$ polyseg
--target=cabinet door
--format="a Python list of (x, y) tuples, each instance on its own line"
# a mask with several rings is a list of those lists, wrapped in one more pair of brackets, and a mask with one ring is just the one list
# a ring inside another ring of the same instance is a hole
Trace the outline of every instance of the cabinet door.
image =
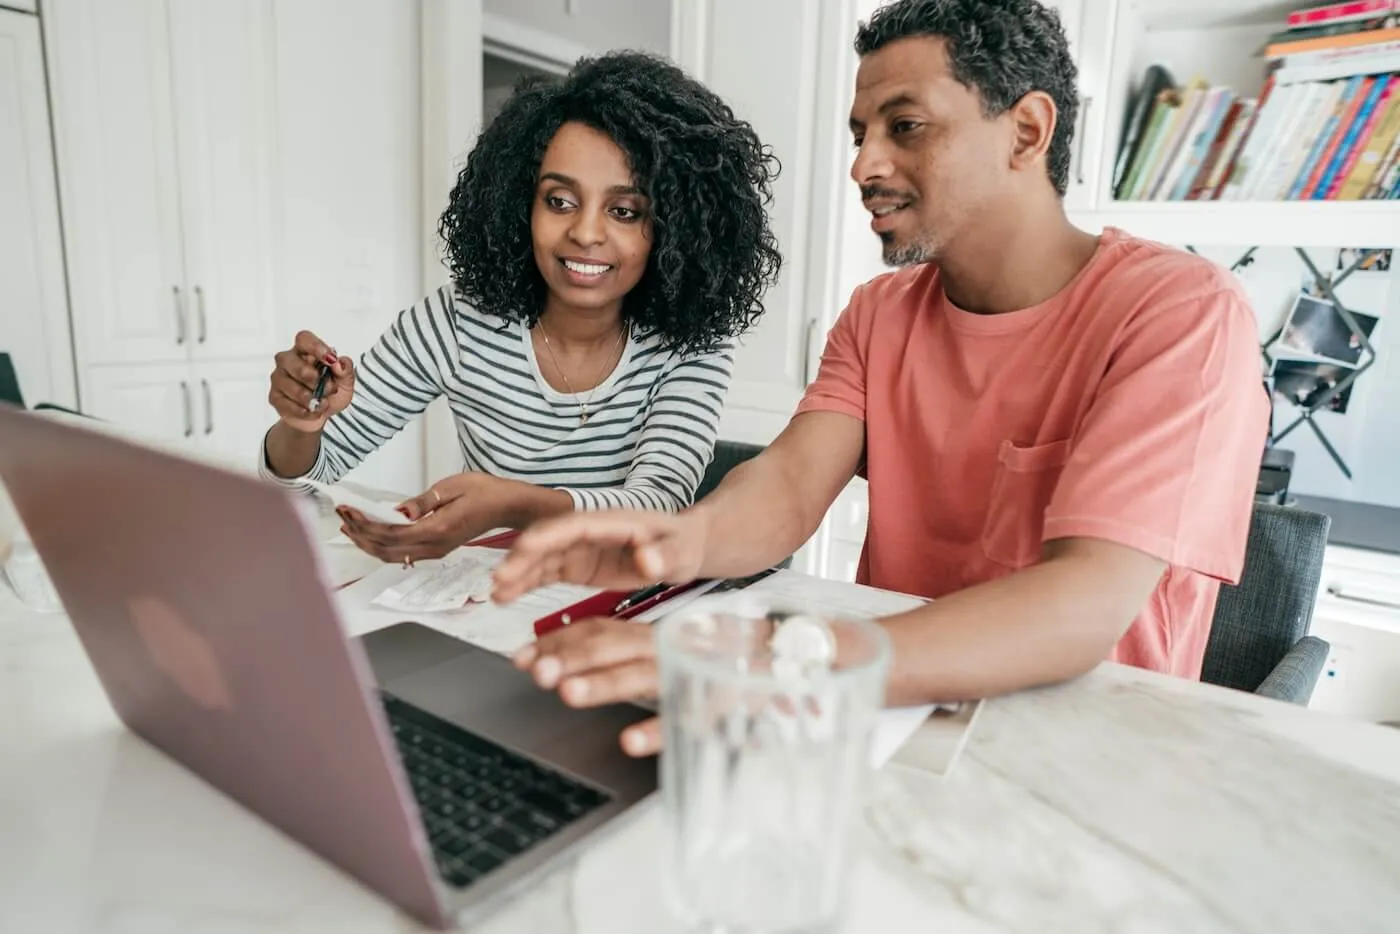
[(186, 360), (190, 328), (187, 322), (171, 106), (168, 31), (165, 0), (46, 0), (42, 22), (45, 30), (71, 300), (79, 364)]
[(255, 470), (261, 440), (278, 416), (267, 401), (271, 361), (254, 360), (218, 363), (198, 364), (192, 367), (192, 387), (196, 396), (195, 419), (196, 431), (204, 454), (237, 469)]
[(158, 365), (99, 365), (87, 367), (84, 373), (84, 412), (155, 441), (194, 441), (197, 429), (196, 394), (187, 363)]
[(276, 327), (279, 299), (277, 259), (281, 252), (275, 172), (277, 114), (274, 83), (276, 52), (272, 0), (202, 0), (198, 3), (172, 2), (169, 7), (175, 121), (193, 354), (196, 360), (272, 353), (280, 342)]
[(0, 9), (0, 352), (10, 353), (27, 403), (52, 402), (72, 406), (77, 402), (73, 370), (48, 108), (43, 72), (39, 24), (34, 16)]
[(1109, 85), (1109, 58), (1118, 4), (1112, 0), (1046, 0), (1047, 5), (1058, 11), (1078, 70), (1078, 110), (1071, 155), (1070, 176), (1064, 201), (1067, 211), (1081, 211), (1091, 209), (1096, 205), (1101, 184), (1104, 154), (1103, 137), (1106, 130), (1107, 96)]
[[(726, 100), (740, 117), (751, 122), (762, 141), (771, 146), (782, 165), (770, 209), (773, 226), (784, 261), (779, 282), (764, 296), (765, 312), (758, 326), (744, 337), (736, 361), (728, 404), (732, 407), (790, 415), (815, 367), (821, 335), (817, 333), (821, 309), (809, 308), (805, 297), (809, 255), (825, 260), (825, 238), (818, 249), (812, 249), (812, 238), (830, 236), (822, 226), (812, 223), (814, 156), (814, 138), (819, 120), (834, 121), (836, 115), (817, 111), (821, 43), (820, 20), (827, 5), (800, 0), (705, 0), (674, 6), (678, 18), (673, 30), (679, 62)], [(831, 11), (848, 10), (848, 2), (830, 3)]]

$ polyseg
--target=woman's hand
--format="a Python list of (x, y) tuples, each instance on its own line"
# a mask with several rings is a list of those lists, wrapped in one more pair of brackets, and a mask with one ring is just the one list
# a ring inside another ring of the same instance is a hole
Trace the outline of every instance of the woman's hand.
[(373, 521), (354, 508), (342, 507), (338, 511), (344, 522), (341, 530), (361, 549), (387, 562), (408, 564), (420, 560), (440, 558), (469, 541), (493, 529), (519, 526), (548, 504), (562, 508), (572, 504), (567, 494), (481, 473), (463, 473), (444, 479), (425, 492), (401, 504), (397, 510), (411, 520), (410, 525), (395, 525)]
[[(299, 432), (320, 433), (329, 417), (347, 408), (352, 398), (355, 378), (352, 359), (339, 355), (312, 332), (302, 331), (297, 334), (292, 348), (275, 355), (275, 368), (270, 377), (269, 401), (280, 417), (282, 423)], [(319, 363), (331, 368), (321, 398), (312, 408), (313, 393), (320, 377)]]
[[(654, 699), (659, 691), (653, 629), (651, 625), (612, 619), (597, 618), (576, 622), (541, 637), (517, 652), (513, 659), (517, 667), (530, 673), (541, 688), (557, 691), (564, 702), (573, 707), (585, 708), (620, 702)], [(625, 729), (619, 739), (626, 754), (639, 757), (657, 754), (662, 744), (660, 721), (654, 717)]]

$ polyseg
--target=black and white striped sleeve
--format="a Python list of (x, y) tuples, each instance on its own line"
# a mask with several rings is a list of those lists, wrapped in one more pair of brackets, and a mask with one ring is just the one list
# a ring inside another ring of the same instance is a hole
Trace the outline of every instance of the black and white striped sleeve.
[(316, 460), (303, 478), (325, 483), (336, 482), (394, 436), (445, 390), (444, 372), (451, 372), (457, 344), (453, 327), (453, 306), (450, 294), (444, 289), (399, 313), (394, 322), (356, 362), (354, 394), (348, 407), (331, 418), (324, 428)]
[(713, 352), (688, 358), (669, 370), (659, 382), (623, 484), (614, 488), (582, 489), (563, 487), (572, 497), (575, 510), (625, 508), (674, 512), (689, 506), (713, 455), (724, 402), (733, 372), (733, 344), (725, 344)]

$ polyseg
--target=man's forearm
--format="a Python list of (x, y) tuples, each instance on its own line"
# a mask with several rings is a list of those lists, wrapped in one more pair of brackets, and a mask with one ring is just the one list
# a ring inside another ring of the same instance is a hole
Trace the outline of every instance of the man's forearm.
[(284, 479), (293, 479), (303, 477), (316, 462), (321, 442), (321, 432), (306, 432), (295, 430), (279, 420), (266, 435), (265, 448), (268, 466), (275, 475)]
[(1123, 550), (1118, 555), (1068, 554), (939, 599), (923, 607), (881, 621), (890, 636), (893, 649), (886, 701), (892, 705), (959, 701), (986, 697), (1076, 678), (1104, 660), (1146, 603), (1164, 567), (1148, 556)]

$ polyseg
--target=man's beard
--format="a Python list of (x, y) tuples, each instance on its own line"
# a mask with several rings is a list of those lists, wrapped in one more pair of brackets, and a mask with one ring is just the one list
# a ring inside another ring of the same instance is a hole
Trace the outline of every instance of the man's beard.
[(904, 267), (928, 262), (934, 258), (935, 252), (931, 245), (921, 240), (916, 239), (904, 244), (895, 243), (891, 234), (881, 234), (883, 259), (886, 265), (893, 267)]

